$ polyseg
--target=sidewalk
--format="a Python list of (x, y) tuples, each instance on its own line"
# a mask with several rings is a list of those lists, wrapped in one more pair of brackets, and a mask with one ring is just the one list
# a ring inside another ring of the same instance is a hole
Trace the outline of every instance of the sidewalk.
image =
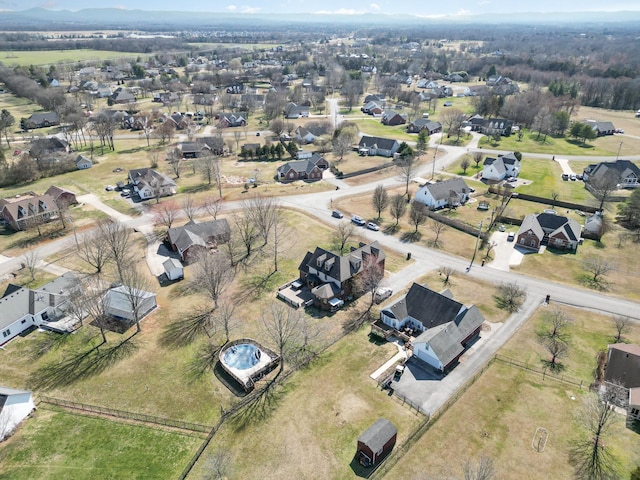
[(407, 355), (405, 350), (401, 344), (401, 342), (399, 339), (395, 339), (391, 342), (394, 343), (398, 349), (398, 352), (390, 359), (370, 375), (371, 378), (375, 380), (395, 364), (402, 362), (407, 359)]

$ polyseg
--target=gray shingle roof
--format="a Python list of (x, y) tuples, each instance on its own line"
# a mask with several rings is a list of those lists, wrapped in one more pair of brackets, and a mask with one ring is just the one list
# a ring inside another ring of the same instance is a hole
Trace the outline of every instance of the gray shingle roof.
[(302, 272), (309, 272), (309, 266), (321, 271), (326, 275), (336, 280), (341, 283), (361, 272), (365, 267), (363, 259), (368, 255), (377, 255), (378, 263), (386, 258), (386, 255), (376, 240), (370, 244), (364, 245), (343, 256), (339, 256), (318, 246), (313, 253), (308, 252), (305, 257), (299, 268)]
[(384, 418), (379, 418), (376, 422), (363, 433), (358, 439), (358, 441), (366, 445), (374, 452), (380, 451), (384, 446), (393, 436), (397, 434), (397, 428), (388, 420)]
[(631, 388), (640, 387), (640, 346), (631, 344), (609, 344), (608, 361), (605, 372), (605, 380), (609, 382), (620, 382), (627, 388)]
[(469, 188), (463, 179), (457, 177), (451, 179), (426, 185), (424, 186), (431, 194), (435, 200), (440, 200), (450, 198), (453, 193), (456, 197), (462, 193), (469, 194)]
[(363, 136), (359, 143), (359, 148), (375, 148), (385, 150), (392, 150), (397, 143), (397, 140), (380, 137)]

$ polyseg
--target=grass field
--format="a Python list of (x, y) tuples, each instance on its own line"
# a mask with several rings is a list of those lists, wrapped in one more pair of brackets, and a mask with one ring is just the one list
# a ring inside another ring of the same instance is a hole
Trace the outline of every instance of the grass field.
[(82, 416), (41, 406), (38, 410), (0, 450), (0, 479), (27, 480), (36, 478), (44, 480), (65, 480), (95, 478), (108, 479), (127, 478), (131, 479), (176, 478), (186, 465), (201, 442), (202, 438), (142, 426), (125, 424), (111, 420)]
[(370, 119), (355, 118), (349, 120), (357, 125), (362, 133), (366, 135), (387, 138), (391, 138), (395, 139), (399, 142), (405, 141), (409, 142), (413, 142), (417, 141), (417, 134), (410, 134), (406, 132), (406, 125), (388, 126), (382, 124), (379, 119), (372, 118)]
[(135, 58), (141, 54), (136, 53), (83, 49), (74, 49), (72, 50), (30, 51), (0, 51), (0, 62), (9, 67), (24, 65), (54, 65), (60, 63), (71, 63), (75, 64), (79, 61), (117, 59), (130, 57)]

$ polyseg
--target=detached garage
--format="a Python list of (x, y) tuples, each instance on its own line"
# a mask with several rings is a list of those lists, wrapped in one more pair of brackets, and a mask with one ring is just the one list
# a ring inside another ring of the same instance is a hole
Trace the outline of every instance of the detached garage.
[(23, 420), (36, 408), (32, 398), (32, 393), (29, 391), (19, 390), (0, 386), (0, 441), (9, 436), (18, 425)]
[(357, 456), (359, 463), (366, 467), (370, 467), (376, 465), (392, 450), (396, 442), (397, 436), (397, 429), (388, 419), (380, 418), (366, 431), (359, 437), (357, 444)]

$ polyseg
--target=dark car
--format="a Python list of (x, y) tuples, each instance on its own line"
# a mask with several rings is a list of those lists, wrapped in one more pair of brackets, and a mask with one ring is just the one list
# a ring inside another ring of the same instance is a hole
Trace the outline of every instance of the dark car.
[(333, 210), (332, 213), (332, 217), (341, 219), (342, 217), (343, 219), (343, 213), (338, 210)]

